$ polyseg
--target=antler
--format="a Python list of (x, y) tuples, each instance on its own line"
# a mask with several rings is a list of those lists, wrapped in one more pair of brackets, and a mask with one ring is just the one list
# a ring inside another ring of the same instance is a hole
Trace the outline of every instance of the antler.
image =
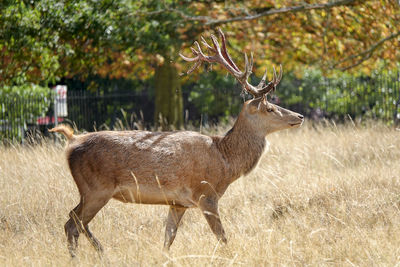
[(256, 86), (251, 85), (248, 81), (248, 79), (252, 72), (253, 64), (253, 54), (251, 52), (250, 63), (245, 52), (245, 69), (242, 73), (231, 58), (226, 48), (226, 39), (224, 34), (221, 29), (217, 29), (221, 38), (222, 50), (215, 36), (211, 34), (211, 39), (214, 46), (210, 46), (202, 36), (201, 39), (202, 44), (216, 55), (211, 56), (205, 55), (197, 41), (193, 42), (197, 50), (191, 46), (192, 53), (196, 56), (192, 58), (184, 56), (180, 53), (179, 55), (186, 61), (195, 63), (187, 72), (188, 75), (197, 68), (204, 62), (215, 63), (219, 63), (225, 67), (242, 85), (244, 89), (255, 97), (261, 97), (267, 94), (272, 90), (275, 90), (282, 77), (282, 65), (280, 65), (280, 71), (277, 77), (275, 68), (273, 68), (273, 79), (266, 85), (267, 73), (267, 69), (265, 72), (259, 84)]

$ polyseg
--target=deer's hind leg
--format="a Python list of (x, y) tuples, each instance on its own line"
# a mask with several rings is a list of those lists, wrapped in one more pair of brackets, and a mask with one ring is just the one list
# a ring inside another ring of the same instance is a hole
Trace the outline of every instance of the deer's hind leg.
[(69, 214), (70, 218), (66, 223), (64, 227), (66, 236), (67, 236), (68, 246), (69, 251), (72, 257), (76, 256), (75, 255), (75, 251), (77, 247), (78, 243), (79, 233), (82, 231), (78, 230), (79, 226), (79, 221), (76, 221), (76, 216), (75, 218), (74, 214), (78, 213), (81, 208), (82, 204), (82, 199), (81, 201)]
[(112, 194), (111, 192), (109, 193), (91, 191), (91, 193), (81, 197), (81, 200), (77, 207), (73, 209), (70, 213), (70, 218), (65, 225), (65, 231), (67, 236), (68, 244), (68, 248), (72, 257), (74, 257), (78, 239), (80, 233), (84, 233), (90, 242), (97, 251), (102, 252), (103, 249), (100, 243), (91, 232), (89, 229), (88, 224), (94, 217), (102, 207), (104, 207), (111, 198)]

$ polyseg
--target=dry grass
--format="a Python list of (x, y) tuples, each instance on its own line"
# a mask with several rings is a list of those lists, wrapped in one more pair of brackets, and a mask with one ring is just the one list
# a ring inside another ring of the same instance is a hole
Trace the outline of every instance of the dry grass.
[(163, 265), (251, 265), (331, 265), (348, 266), (355, 265), (370, 266), (375, 265), (392, 266), (400, 264), (400, 132), (383, 125), (365, 127), (341, 126), (328, 125), (317, 127), (305, 126), (299, 129), (277, 133), (270, 136), (271, 150), (262, 160), (256, 171), (232, 184), (220, 202), (220, 212), (228, 238), (228, 245), (219, 245), (198, 209), (188, 210), (169, 254), (163, 252), (164, 220), (167, 214), (167, 206), (123, 204), (113, 200), (98, 214), (91, 224), (93, 233), (99, 238), (105, 249), (104, 257), (100, 258), (85, 238), (81, 236), (77, 259), (71, 260), (67, 250), (63, 227), (70, 209), (78, 203), (78, 193), (66, 165), (62, 147), (51, 145), (31, 147), (0, 148), (0, 266), (16, 266), (31, 265), (38, 266), (93, 265), (102, 266)]

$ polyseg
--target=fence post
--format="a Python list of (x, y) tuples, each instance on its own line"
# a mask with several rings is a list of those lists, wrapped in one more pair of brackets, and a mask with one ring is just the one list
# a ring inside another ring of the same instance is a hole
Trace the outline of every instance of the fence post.
[(57, 102), (57, 98), (58, 100), (57, 93), (54, 98), (54, 123), (56, 127), (58, 124), (58, 118), (57, 109), (58, 111)]
[(398, 94), (397, 95), (397, 98), (395, 106), (394, 117), (394, 124), (395, 126), (399, 125), (400, 120), (399, 116), (399, 112), (398, 112), (400, 104), (400, 70), (397, 70), (397, 76), (395, 80), (393, 85), (395, 94), (394, 95)]

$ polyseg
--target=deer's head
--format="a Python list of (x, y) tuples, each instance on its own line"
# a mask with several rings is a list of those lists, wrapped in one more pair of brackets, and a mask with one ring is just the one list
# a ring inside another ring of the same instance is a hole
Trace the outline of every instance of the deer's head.
[(220, 46), (215, 36), (211, 35), (213, 46), (210, 46), (201, 36), (202, 44), (215, 55), (211, 56), (205, 55), (197, 41), (194, 44), (197, 48), (191, 48), (194, 57), (190, 58), (180, 54), (185, 61), (196, 63), (188, 70), (187, 74), (190, 74), (204, 62), (214, 63), (219, 63), (231, 73), (242, 86), (244, 90), (253, 96), (253, 99), (246, 101), (241, 112), (240, 116), (244, 118), (260, 133), (265, 134), (284, 129), (298, 127), (303, 123), (304, 117), (297, 113), (283, 108), (270, 102), (267, 98), (268, 94), (274, 91), (281, 80), (282, 76), (282, 66), (280, 65), (279, 75), (276, 74), (275, 68), (273, 68), (273, 79), (267, 83), (267, 69), (265, 72), (259, 84), (255, 87), (247, 81), (252, 72), (253, 64), (253, 55), (251, 53), (250, 62), (245, 52), (245, 70), (241, 72), (231, 58), (226, 48), (226, 39), (222, 31), (218, 29), (222, 44), (222, 46)]

